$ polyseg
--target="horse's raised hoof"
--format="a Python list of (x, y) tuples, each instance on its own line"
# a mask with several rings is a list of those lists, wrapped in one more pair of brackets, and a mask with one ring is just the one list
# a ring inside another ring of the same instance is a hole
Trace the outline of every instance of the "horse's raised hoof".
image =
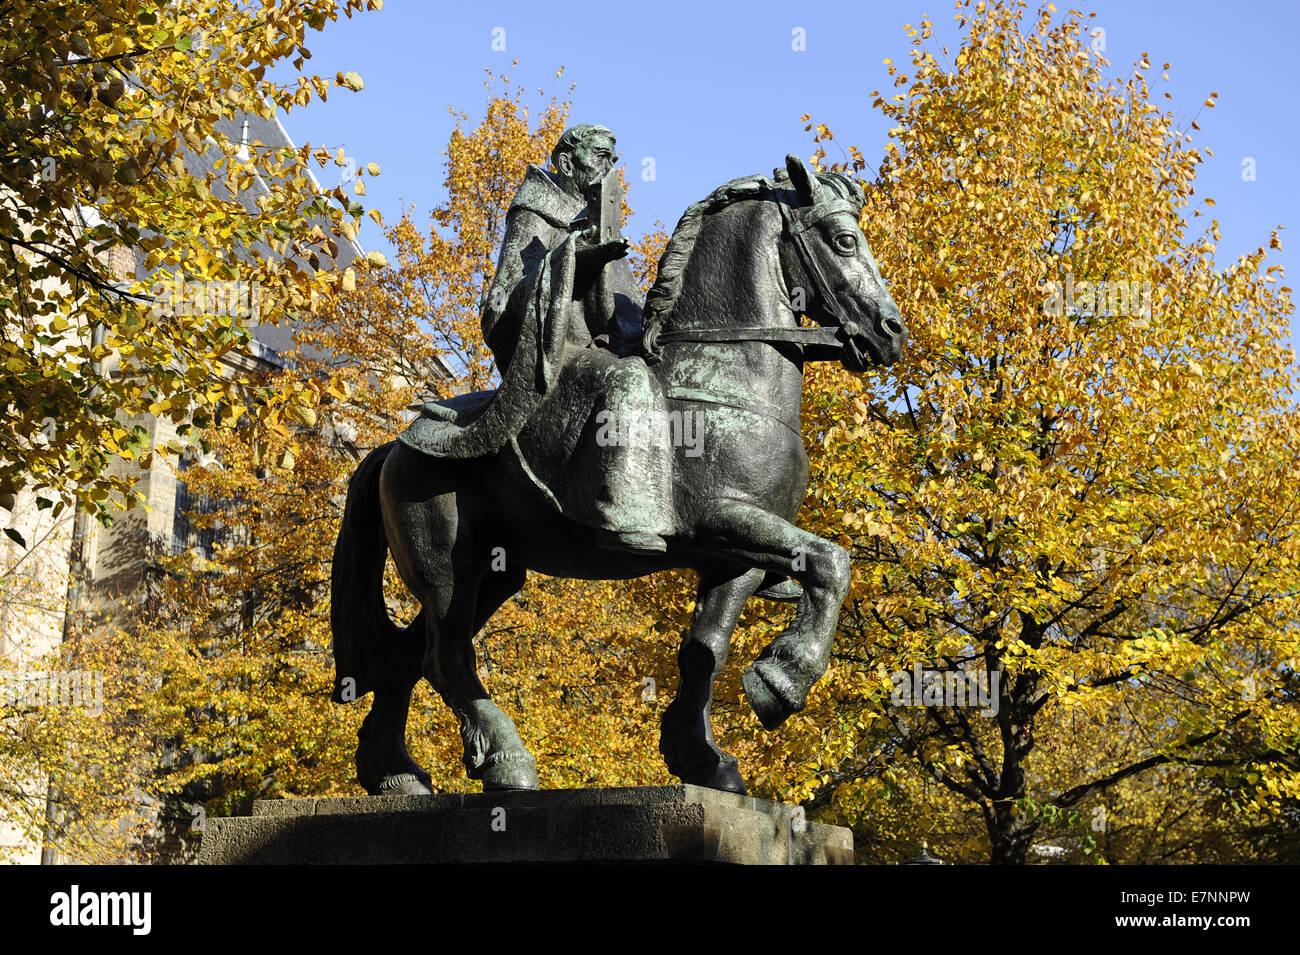
[(749, 703), (765, 729), (771, 731), (782, 725), (787, 718), (802, 707), (791, 703), (781, 691), (790, 683), (778, 667), (761, 660), (748, 667), (742, 674), (742, 685)]
[(731, 760), (722, 760), (711, 769), (703, 768), (698, 772), (689, 773), (681, 777), (682, 782), (720, 791), (747, 795), (747, 788), (735, 762)]
[(417, 774), (408, 772), (390, 775), (383, 778), (376, 789), (371, 791), (371, 795), (382, 796), (397, 796), (432, 795), (431, 780), (425, 773)]
[(503, 759), (492, 764), (485, 769), (481, 776), (484, 792), (519, 791), (534, 791), (540, 789), (534, 761), (530, 755), (523, 758)]

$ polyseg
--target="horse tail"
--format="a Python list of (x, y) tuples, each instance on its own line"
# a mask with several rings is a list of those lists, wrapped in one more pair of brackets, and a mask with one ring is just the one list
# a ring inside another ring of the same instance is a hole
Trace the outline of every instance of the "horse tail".
[[(424, 634), (423, 608), (408, 627), (399, 627), (390, 619), (384, 601), (383, 582), (388, 543), (384, 527), (379, 486), (382, 466), (397, 444), (392, 441), (375, 449), (363, 459), (349, 482), (343, 517), (334, 550), (331, 578), (331, 623), (335, 669), (333, 701), (339, 703), (353, 702), (394, 676), (394, 665), (408, 670), (412, 658), (419, 660)], [(420, 648), (409, 647), (413, 637), (420, 637)]]

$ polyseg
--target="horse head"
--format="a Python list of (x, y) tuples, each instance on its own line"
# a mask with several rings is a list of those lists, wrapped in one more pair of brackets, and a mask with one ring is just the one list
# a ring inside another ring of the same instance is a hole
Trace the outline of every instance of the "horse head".
[(773, 178), (790, 182), (799, 203), (780, 202), (785, 229), (781, 252), (782, 267), (795, 311), (810, 315), (819, 325), (836, 328), (842, 345), (840, 360), (852, 371), (864, 371), (868, 364), (889, 365), (898, 359), (908, 332), (882, 278), (859, 222), (866, 199), (859, 184), (839, 174), (810, 172), (797, 155), (788, 155), (785, 170), (776, 170)]

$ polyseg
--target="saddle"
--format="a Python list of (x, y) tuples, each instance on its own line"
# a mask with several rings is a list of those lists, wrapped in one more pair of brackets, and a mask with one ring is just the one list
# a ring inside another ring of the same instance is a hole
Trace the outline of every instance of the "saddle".
[(498, 387), (463, 394), (440, 400), (427, 402), (412, 409), (420, 412), (419, 416), (399, 438), (404, 444), (430, 455), (439, 456), (437, 449), (444, 446), (452, 433), (468, 427), (479, 418), (498, 394)]

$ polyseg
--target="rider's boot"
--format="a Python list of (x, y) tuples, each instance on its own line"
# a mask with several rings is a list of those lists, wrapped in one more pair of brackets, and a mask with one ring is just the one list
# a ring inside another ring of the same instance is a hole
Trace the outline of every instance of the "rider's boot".
[(652, 390), (643, 365), (640, 377), (628, 373), (636, 366), (626, 365), (624, 373), (607, 396), (606, 408), (614, 411), (612, 421), (617, 427), (602, 440), (597, 436), (597, 453), (599, 481), (595, 503), (599, 523), (595, 542), (602, 548), (648, 555), (663, 553), (667, 548), (665, 537), (672, 533), (674, 525), (672, 472), (672, 448), (665, 439), (666, 420), (661, 404)]
[(608, 468), (601, 475), (601, 488), (597, 498), (597, 512), (606, 525), (596, 529), (596, 545), (606, 550), (647, 555), (664, 553), (668, 547), (663, 534), (670, 533), (671, 527), (667, 509), (671, 500), (671, 487), (654, 479), (647, 471), (644, 454), (632, 449), (620, 449), (626, 453), (611, 455), (607, 458)]

